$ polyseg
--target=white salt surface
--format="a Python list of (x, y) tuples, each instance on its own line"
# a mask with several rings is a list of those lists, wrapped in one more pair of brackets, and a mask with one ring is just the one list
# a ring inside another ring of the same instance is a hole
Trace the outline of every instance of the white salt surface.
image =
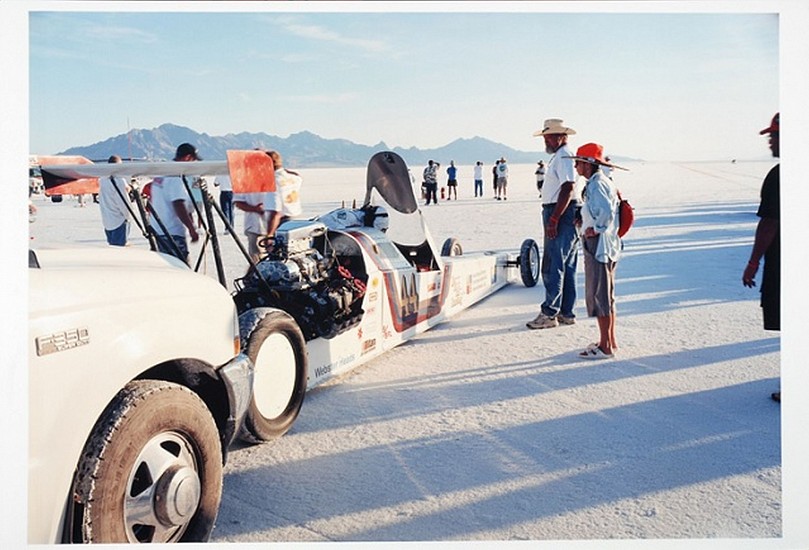
[[(624, 539), (610, 547), (799, 548), (783, 524), (781, 407), (768, 396), (780, 387), (780, 334), (763, 331), (757, 291), (743, 287), (740, 278), (752, 245), (761, 180), (775, 161), (758, 162), (629, 164), (630, 172), (616, 172), (616, 182), (635, 207), (637, 219), (619, 264), (617, 286), (619, 355), (613, 360), (590, 362), (575, 355), (599, 336), (595, 320), (585, 317), (581, 272), (576, 324), (537, 332), (525, 329), (545, 295), (541, 284), (531, 290), (515, 283), (441, 325), (347, 375), (309, 393), (293, 430), (277, 441), (259, 446), (236, 446), (229, 455), (220, 512), (213, 542), (451, 541), (531, 541), (529, 548), (605, 547), (604, 539)], [(459, 200), (422, 208), (438, 246), (448, 237), (458, 237), (465, 253), (493, 249), (518, 250), (523, 238), (542, 239), (532, 164), (512, 166), (507, 202), (493, 200), (488, 178), (483, 199), (472, 198), (471, 166), (459, 167)], [(37, 196), (38, 217), (30, 226), (31, 246), (71, 243), (106, 247), (96, 204), (80, 209), (71, 197), (59, 205)], [(306, 216), (313, 216), (363, 196), (365, 169), (304, 169)], [(224, 250), (230, 279), (242, 274), (246, 265), (230, 242)], [(132, 246), (148, 247), (133, 227)], [(202, 263), (210, 276), (216, 276), (212, 259)]]

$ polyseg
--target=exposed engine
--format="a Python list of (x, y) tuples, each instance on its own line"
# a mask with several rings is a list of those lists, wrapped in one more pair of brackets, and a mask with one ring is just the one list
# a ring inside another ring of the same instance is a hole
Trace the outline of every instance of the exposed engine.
[(257, 270), (252, 270), (244, 277), (235, 281), (236, 291), (234, 298), (239, 313), (258, 307), (274, 307), (286, 311), (296, 320), (307, 341), (318, 337), (331, 338), (360, 323), (363, 313), (361, 299), (365, 292), (365, 282), (355, 276), (345, 267), (340, 265), (327, 240), (327, 228), (323, 223), (308, 221), (289, 221), (280, 226), (267, 256), (257, 263)]

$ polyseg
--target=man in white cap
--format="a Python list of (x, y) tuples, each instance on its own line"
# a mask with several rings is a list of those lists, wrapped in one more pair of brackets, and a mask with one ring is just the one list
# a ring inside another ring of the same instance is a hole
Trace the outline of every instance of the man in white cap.
[(578, 205), (575, 184), (577, 176), (571, 152), (567, 145), (568, 136), (577, 133), (573, 129), (565, 126), (563, 120), (554, 118), (545, 121), (541, 130), (536, 131), (533, 135), (543, 137), (547, 153), (552, 155), (548, 163), (543, 188), (542, 218), (544, 230), (543, 253), (541, 265), (542, 278), (546, 296), (537, 317), (525, 325), (530, 329), (554, 328), (560, 324), (570, 325), (576, 323), (573, 309), (576, 299), (576, 274), (578, 255), (578, 234), (576, 223)]
[[(158, 251), (175, 256), (187, 263), (189, 262), (189, 252), (186, 234), (186, 229), (193, 243), (200, 239), (190, 213), (191, 204), (189, 196), (180, 177), (167, 177), (155, 178), (151, 184), (150, 199), (150, 207), (155, 215), (150, 216), (150, 224), (155, 234)], [(201, 160), (195, 147), (189, 143), (184, 143), (177, 147), (174, 161), (181, 162), (189, 162)]]

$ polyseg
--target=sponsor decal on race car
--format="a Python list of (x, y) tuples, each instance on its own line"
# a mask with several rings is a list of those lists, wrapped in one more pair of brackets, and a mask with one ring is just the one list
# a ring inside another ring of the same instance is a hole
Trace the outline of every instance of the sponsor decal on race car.
[(366, 340), (363, 342), (362, 347), (362, 355), (363, 355), (372, 351), (376, 348), (376, 340), (377, 339), (373, 338), (372, 339)]

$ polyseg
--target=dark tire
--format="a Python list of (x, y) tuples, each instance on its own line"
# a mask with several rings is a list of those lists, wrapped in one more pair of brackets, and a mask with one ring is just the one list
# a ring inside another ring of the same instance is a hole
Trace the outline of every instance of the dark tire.
[(74, 533), (80, 534), (78, 542), (90, 543), (161, 542), (207, 542), (214, 525), (221, 499), (223, 478), (220, 435), (209, 409), (199, 396), (184, 386), (157, 380), (140, 380), (129, 383), (116, 396), (99, 419), (83, 451), (78, 467), (74, 487), (74, 506), (79, 513), (75, 517)]
[(304, 400), (307, 383), (307, 356), (304, 337), (293, 317), (282, 311), (270, 311), (258, 321), (250, 332), (242, 338), (242, 348), (254, 363), (255, 369), (252, 400), (243, 424), (241, 438), (252, 443), (259, 443), (278, 438), (290, 429), (298, 415)]
[(539, 280), (541, 263), (539, 252), (539, 248), (536, 242), (532, 239), (526, 239), (521, 246), (519, 260), (521, 280), (526, 287), (534, 287)]
[(441, 252), (441, 256), (445, 257), (450, 256), (461, 256), (463, 253), (462, 247), (457, 239), (453, 237), (447, 239), (443, 244)]

